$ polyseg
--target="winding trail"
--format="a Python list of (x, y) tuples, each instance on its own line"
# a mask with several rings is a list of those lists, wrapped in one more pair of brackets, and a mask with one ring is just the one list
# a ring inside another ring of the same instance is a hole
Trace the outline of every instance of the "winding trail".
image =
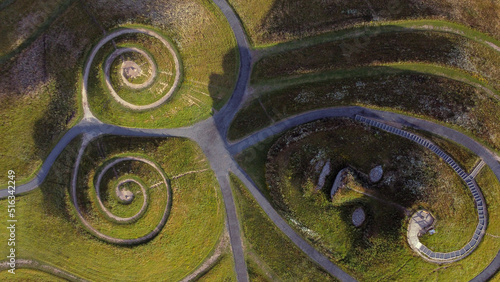
[[(16, 268), (25, 269), (32, 269), (48, 273), (53, 275), (64, 279), (70, 281), (83, 281), (81, 282), (88, 281), (75, 275), (55, 267), (35, 260), (18, 258), (16, 261)], [(0, 262), (0, 270), (6, 270), (10, 268), (7, 262), (3, 261), (5, 262)]]
[[(37, 188), (44, 180), (57, 157), (75, 137), (85, 134), (79, 154), (80, 159), (86, 144), (99, 135), (105, 134), (127, 136), (156, 137), (183, 137), (188, 138), (199, 144), (210, 163), (211, 168), (217, 177), (224, 200), (227, 217), (226, 221), (235, 263), (235, 268), (238, 281), (249, 281), (244, 255), (239, 223), (229, 181), (230, 171), (240, 178), (275, 225), (299, 247), (307, 255), (327, 271), (342, 281), (356, 281), (352, 277), (320, 253), (290, 227), (271, 205), (252, 180), (237, 163), (233, 158), (235, 154), (276, 134), (297, 126), (320, 118), (331, 117), (349, 117), (354, 119), (357, 115), (427, 131), (456, 142), (468, 148), (480, 157), (493, 171), (500, 182), (500, 165), (495, 154), (471, 138), (457, 131), (435, 123), (394, 113), (375, 110), (355, 106), (323, 109), (304, 113), (288, 118), (252, 134), (240, 141), (233, 143), (228, 142), (226, 135), (230, 122), (243, 104), (245, 92), (249, 81), (252, 60), (249, 45), (243, 28), (237, 16), (225, 0), (213, 0), (223, 13), (232, 29), (236, 38), (240, 55), (240, 66), (238, 78), (233, 94), (226, 105), (212, 117), (189, 127), (170, 129), (149, 129), (127, 128), (102, 123), (93, 116), (89, 108), (86, 91), (90, 67), (97, 52), (106, 42), (120, 35), (129, 32), (125, 29), (108, 34), (92, 49), (84, 70), (83, 78), (82, 101), (84, 116), (81, 122), (67, 132), (51, 152), (34, 179), (23, 185), (18, 186), (15, 194), (26, 193)], [(493, 275), (500, 266), (500, 251), (494, 261), (473, 280), (484, 281)], [(8, 195), (7, 190), (0, 190), (0, 198), (4, 198)], [(74, 171), (74, 176), (78, 170), (78, 159)], [(75, 176), (72, 183), (76, 182)]]

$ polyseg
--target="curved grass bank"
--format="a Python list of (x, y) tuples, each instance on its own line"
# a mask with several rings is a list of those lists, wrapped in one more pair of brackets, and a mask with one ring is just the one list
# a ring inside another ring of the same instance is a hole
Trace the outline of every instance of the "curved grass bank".
[[(104, 137), (91, 144), (89, 149), (98, 150), (106, 156), (116, 151), (124, 153), (141, 153), (158, 162), (167, 174), (172, 190), (172, 206), (167, 223), (156, 237), (146, 243), (130, 247), (124, 247), (103, 242), (92, 235), (82, 226), (74, 213), (70, 199), (69, 190), (71, 172), (79, 146), (79, 140), (74, 140), (60, 156), (43, 184), (31, 193), (17, 197), (16, 212), (19, 221), (16, 236), (17, 256), (28, 259), (44, 261), (63, 270), (88, 280), (161, 280), (167, 278), (178, 281), (199, 267), (215, 248), (224, 228), (225, 213), (221, 195), (215, 176), (211, 170), (205, 170), (209, 166), (200, 148), (189, 140), (178, 138), (138, 138)], [(90, 164), (94, 162), (87, 154), (83, 159), (83, 163)], [(118, 228), (118, 235), (130, 235), (126, 229)], [(181, 177), (175, 177), (185, 172), (202, 170), (202, 172), (189, 174)], [(1, 200), (0, 206), (6, 209), (7, 201)], [(6, 230), (2, 230), (0, 235), (7, 236)], [(155, 212), (153, 204), (148, 212)], [(7, 255), (5, 248), (2, 254)], [(141, 220), (149, 220), (146, 216)]]
[[(452, 69), (416, 64), (402, 64), (383, 67), (360, 68), (348, 71), (340, 71), (303, 76), (299, 78), (283, 80), (280, 84), (276, 83), (255, 91), (265, 93), (248, 102), (237, 114), (230, 127), (228, 136), (231, 140), (235, 140), (275, 122), (297, 114), (316, 109), (339, 106), (358, 105), (399, 112), (439, 121), (458, 128), (480, 139), (494, 149), (500, 148), (500, 142), (496, 135), (500, 130), (498, 123), (500, 110), (500, 105), (493, 91), (483, 86), (479, 80)], [(428, 75), (433, 72), (438, 75)], [(471, 80), (462, 82), (466, 78)]]
[(407, 0), (399, 0), (387, 2), (372, 1), (368, 2), (359, 0), (353, 1), (314, 0), (305, 2), (298, 0), (259, 0), (251, 3), (241, 0), (230, 0), (229, 2), (238, 14), (242, 21), (249, 37), (255, 46), (263, 47), (278, 43), (316, 35), (335, 30), (339, 30), (358, 25), (368, 25), (386, 21), (400, 21), (405, 20), (414, 21), (420, 19), (427, 21), (445, 20), (458, 23), (462, 26), (473, 27), (496, 38), (500, 38), (498, 18), (500, 11), (500, 4), (485, 0), (477, 0), (466, 2), (454, 0), (439, 1), (435, 0), (417, 3)]
[[(500, 78), (500, 46), (497, 50), (482, 42), (470, 39), (460, 34), (432, 31), (417, 31), (396, 26), (384, 26), (384, 29), (374, 29), (372, 34), (366, 30), (362, 29), (354, 30), (343, 39), (304, 46), (306, 42), (296, 42), (299, 48), (265, 54), (254, 66), (252, 77), (254, 83), (263, 83), (267, 80), (282, 77), (333, 70), (346, 69), (375, 65), (410, 62), (416, 62), (446, 66), (463, 70), (498, 89)], [(312, 39), (303, 41), (312, 41)]]
[(231, 186), (236, 200), (239, 217), (242, 223), (243, 232), (245, 237), (244, 244), (246, 251), (245, 257), (249, 268), (249, 275), (251, 280), (290, 281), (294, 280), (303, 281), (331, 281), (336, 279), (325, 272), (295, 246), (289, 240), (270, 220), (236, 176), (231, 174), (230, 178), (231, 182)]

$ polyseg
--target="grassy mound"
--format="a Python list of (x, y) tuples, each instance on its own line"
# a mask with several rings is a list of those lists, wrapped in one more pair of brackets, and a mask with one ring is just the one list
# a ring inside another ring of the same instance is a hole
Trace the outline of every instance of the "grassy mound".
[[(179, 62), (179, 74), (176, 71), (174, 60), (180, 57), (175, 47), (171, 42), (171, 40), (164, 35), (155, 31), (163, 40), (167, 41), (174, 50), (175, 56), (170, 51), (168, 47), (164, 45), (160, 39), (147, 34), (137, 33), (126, 34), (109, 41), (101, 47), (93, 61), (92, 68), (89, 75), (89, 79), (88, 98), (91, 110), (95, 115), (102, 119), (106, 120), (114, 116), (123, 116), (122, 120), (131, 119), (136, 115), (142, 112), (127, 107), (119, 103), (115, 97), (111, 96), (111, 91), (106, 84), (106, 64), (112, 59), (109, 72), (110, 78), (110, 86), (122, 100), (136, 106), (140, 106), (149, 105), (160, 100), (173, 90), (176, 76), (179, 75), (179, 83), (182, 81), (182, 62)], [(131, 53), (142, 57), (142, 55), (136, 52), (126, 52), (113, 59), (112, 57), (115, 50), (120, 50), (120, 48), (135, 48), (142, 51), (151, 58), (156, 67), (156, 75), (150, 74), (148, 75), (153, 78), (152, 84), (142, 89), (134, 89), (124, 83), (122, 79), (121, 68), (122, 63), (126, 60), (125, 56)], [(149, 112), (159, 109), (153, 108), (148, 111)], [(168, 100), (162, 104), (167, 104)], [(175, 119), (175, 115), (170, 118)]]
[(259, 0), (251, 3), (241, 0), (229, 0), (231, 4), (239, 15), (254, 45), (258, 46), (282, 42), (357, 25), (366, 24), (375, 21), (400, 20), (423, 18), (445, 19), (476, 28), (500, 39), (499, 24), (497, 20), (500, 10), (500, 4), (486, 0), (478, 0), (466, 2), (455, 0), (417, 2), (406, 0), (399, 0), (386, 2), (374, 1), (363, 1), (359, 0), (353, 1), (315, 0), (306, 2), (298, 0)]
[(444, 122), (479, 138), (495, 149), (500, 149), (500, 139), (495, 137), (500, 128), (498, 123), (500, 110), (499, 101), (491, 96), (487, 91), (459, 81), (437, 76), (423, 74), (415, 71), (400, 69), (395, 67), (386, 67), (362, 68), (351, 72), (343, 71), (322, 75), (321, 81), (313, 83), (309, 82), (286, 87), (277, 90), (266, 92), (248, 103), (236, 116), (229, 130), (228, 137), (234, 140), (284, 118), (311, 110), (329, 107), (356, 105), (366, 106), (409, 114)]
[[(94, 59), (93, 70), (94, 74), (89, 77), (89, 86), (92, 92), (89, 98), (91, 109), (95, 115), (104, 121), (126, 126), (151, 128), (158, 127), (171, 127), (184, 126), (209, 117), (213, 109), (220, 109), (230, 97), (237, 77), (238, 63), (238, 56), (235, 39), (227, 22), (215, 4), (204, 1), (194, 0), (184, 1), (172, 0), (154, 3), (154, 12), (149, 10), (148, 3), (134, 3), (132, 11), (127, 5), (117, 5), (112, 1), (91, 2), (88, 7), (94, 14), (97, 20), (107, 29), (122, 27), (133, 27), (126, 16), (134, 16), (136, 27), (153, 27), (166, 37), (171, 39), (178, 49), (183, 66), (184, 74), (183, 82), (169, 100), (157, 108), (140, 112), (128, 110), (116, 102), (109, 94), (102, 82), (102, 75), (101, 64), (104, 56), (101, 51), (98, 58)], [(92, 95), (99, 98), (93, 99)]]
[[(158, 163), (166, 173), (172, 189), (172, 206), (167, 223), (158, 235), (146, 243), (130, 247), (122, 247), (104, 242), (91, 235), (81, 224), (76, 216), (70, 199), (69, 190), (72, 167), (80, 144), (78, 140), (73, 141), (60, 156), (52, 168), (46, 180), (39, 189), (18, 198), (16, 205), (18, 220), (18, 227), (16, 237), (17, 257), (43, 261), (88, 280), (160, 280), (168, 277), (174, 280), (179, 280), (196, 269), (211, 253), (217, 244), (224, 227), (224, 209), (216, 178), (211, 170), (204, 170), (209, 166), (200, 148), (188, 140), (179, 138), (138, 138), (104, 137), (90, 144), (82, 162), (81, 174), (96, 161), (91, 151), (100, 152), (101, 156), (110, 156), (115, 152), (146, 155)], [(110, 232), (117, 236), (138, 236), (133, 228), (125, 229), (115, 224)], [(147, 225), (156, 220), (146, 215), (136, 223)], [(96, 221), (91, 222), (102, 228), (111, 223)], [(148, 208), (148, 212), (156, 213), (153, 200)], [(176, 177), (186, 171), (205, 171)], [(7, 202), (2, 199), (0, 206), (6, 208)], [(151, 194), (156, 192), (156, 188), (147, 188)], [(79, 181), (91, 181), (80, 176)], [(78, 191), (85, 190), (83, 184)], [(89, 203), (78, 201), (85, 205)], [(6, 231), (1, 231), (3, 237)]]
[(241, 182), (236, 176), (231, 175), (231, 186), (234, 193), (245, 238), (245, 253), (250, 278), (251, 280), (278, 281), (330, 281), (335, 278), (332, 277), (313, 262), (299, 249), (276, 227), (259, 206)]
[[(410, 141), (358, 125), (353, 121), (322, 121), (309, 124), (285, 134), (272, 147), (269, 153), (266, 172), (267, 184), (260, 189), (266, 189), (275, 206), (280, 210), (285, 218), (290, 217), (289, 223), (332, 259), (361, 280), (386, 279), (423, 279), (430, 275), (437, 275), (444, 279), (461, 279), (477, 275), (494, 257), (498, 248), (494, 240), (486, 238), (472, 255), (443, 269), (436, 265), (427, 263), (419, 257), (414, 256), (406, 242), (406, 224), (402, 210), (391, 203), (397, 204), (407, 209), (426, 208), (439, 218), (434, 242), (426, 242), (434, 248), (444, 250), (461, 246), (473, 232), (473, 227), (466, 231), (477, 219), (474, 213), (473, 201), (467, 189), (450, 168), (435, 156)], [(337, 171), (349, 164), (359, 171), (357, 180), (353, 184), (360, 183), (364, 185), (352, 185), (352, 189), (345, 189), (336, 196), (335, 203), (329, 202), (329, 191), (314, 191), (319, 174), (315, 161), (325, 158), (332, 161), (332, 172), (325, 186), (329, 190)], [(244, 168), (265, 164), (265, 145), (258, 146), (256, 155), (255, 148), (248, 148), (253, 151), (249, 156), (246, 151), (238, 157)], [(479, 184), (489, 204), (488, 209), (494, 211), (497, 207), (494, 196), (500, 188), (491, 176)], [(381, 183), (375, 185), (366, 183), (364, 175), (376, 164), (383, 164), (385, 172)], [(355, 228), (350, 222), (351, 212), (358, 207), (363, 207), (367, 213), (367, 220), (361, 228)], [(496, 230), (500, 227), (491, 223), (487, 231)], [(371, 195), (359, 194), (360, 190)], [(256, 178), (255, 169), (251, 176)], [(469, 222), (463, 227), (462, 222)]]

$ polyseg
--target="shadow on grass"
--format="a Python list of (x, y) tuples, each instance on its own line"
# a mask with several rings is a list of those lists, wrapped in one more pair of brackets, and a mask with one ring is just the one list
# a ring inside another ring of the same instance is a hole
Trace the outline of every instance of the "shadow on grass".
[(290, 37), (295, 38), (343, 28), (357, 24), (365, 23), (381, 19), (388, 20), (407, 19), (405, 18), (431, 16), (432, 12), (428, 9), (424, 9), (405, 0), (373, 1), (355, 0), (351, 1), (321, 0), (302, 1), (298, 0), (275, 0), (269, 11), (260, 24), (259, 28), (262, 34), (262, 40), (267, 42), (286, 39)]
[[(222, 63), (223, 73), (220, 74), (216, 73), (212, 73), (209, 78), (209, 83), (208, 88), (209, 94), (213, 102), (212, 108), (216, 110), (219, 110), (225, 106), (228, 101), (238, 97), (233, 97), (236, 91), (236, 96), (240, 93), (237, 93), (240, 90), (237, 85), (236, 88), (232, 89), (231, 95), (227, 95), (228, 89), (227, 85), (230, 85), (230, 83), (238, 73), (239, 70), (238, 67), (241, 64), (235, 58), (235, 57), (239, 58), (238, 54), (239, 50), (238, 48), (233, 48), (224, 55)], [(241, 73), (238, 77), (238, 81), (241, 76)]]

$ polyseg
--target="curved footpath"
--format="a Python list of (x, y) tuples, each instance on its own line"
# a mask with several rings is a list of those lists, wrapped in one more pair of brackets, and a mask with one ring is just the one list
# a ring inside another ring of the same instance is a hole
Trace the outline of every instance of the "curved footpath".
[[(83, 282), (87, 280), (74, 275), (66, 271), (44, 263), (35, 260), (18, 258), (16, 260), (16, 268), (23, 269), (31, 269), (47, 273), (66, 280), (71, 281), (81, 281)], [(0, 263), (0, 271), (8, 270), (10, 267), (8, 263), (4, 261)]]
[(238, 80), (232, 95), (227, 103), (223, 106), (221, 110), (214, 115), (214, 119), (216, 120), (217, 127), (227, 145), (226, 137), (230, 124), (239, 108), (242, 107), (244, 95), (250, 79), (252, 64), (252, 57), (251, 57), (249, 44), (243, 27), (238, 17), (226, 0), (212, 0), (220, 9), (226, 18), (234, 33), (238, 46), (240, 58), (240, 66)]
[[(213, 117), (189, 127), (172, 129), (147, 129), (127, 128), (104, 124), (96, 119), (91, 112), (87, 100), (86, 87), (92, 59), (103, 43), (117, 36), (116, 32), (108, 34), (93, 48), (85, 67), (83, 77), (82, 102), (84, 117), (82, 121), (66, 133), (51, 152), (34, 179), (27, 183), (17, 187), (16, 194), (28, 192), (36, 188), (42, 183), (56, 159), (68, 144), (77, 136), (83, 134), (91, 138), (104, 134), (149, 137), (185, 137), (197, 142), (207, 157), (219, 183), (223, 195), (227, 216), (227, 223), (235, 264), (235, 268), (238, 281), (248, 281), (247, 267), (245, 263), (239, 223), (237, 216), (229, 180), (229, 171), (234, 172), (243, 182), (272, 221), (302, 250), (313, 260), (331, 274), (343, 281), (354, 281), (354, 279), (320, 253), (294, 231), (286, 222), (273, 208), (251, 179), (233, 159), (233, 155), (273, 135), (301, 124), (325, 117), (353, 117), (360, 115), (429, 131), (456, 142), (465, 146), (482, 158), (500, 181), (500, 165), (496, 160), (494, 154), (477, 142), (461, 133), (438, 124), (394, 113), (372, 110), (360, 107), (346, 107), (325, 109), (304, 113), (284, 120), (253, 134), (239, 142), (230, 145), (226, 138), (227, 129), (235, 114), (242, 105), (251, 70), (251, 58), (248, 42), (241, 23), (229, 4), (223, 0), (213, 0), (223, 13), (232, 29), (236, 38), (240, 55), (240, 67), (238, 79), (232, 96), (226, 105), (217, 113)], [(483, 281), (492, 276), (500, 266), (500, 251), (495, 260), (474, 280)], [(8, 194), (6, 189), (0, 191), (0, 198), (5, 198)]]

